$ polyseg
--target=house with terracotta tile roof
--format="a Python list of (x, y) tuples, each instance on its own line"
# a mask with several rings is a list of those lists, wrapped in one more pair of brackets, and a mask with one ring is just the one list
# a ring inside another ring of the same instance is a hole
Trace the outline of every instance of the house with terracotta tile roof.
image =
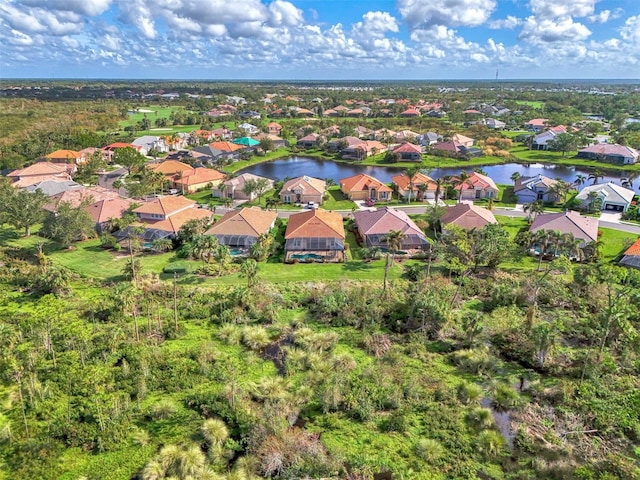
[(268, 134), (280, 136), (283, 128), (279, 123), (275, 122), (269, 122), (266, 126), (266, 133)]
[(173, 187), (185, 193), (192, 193), (207, 188), (212, 188), (226, 179), (226, 175), (214, 169), (202, 167), (196, 167), (187, 172), (183, 172), (182, 175), (175, 176), (172, 182)]
[(553, 192), (552, 187), (559, 182), (541, 174), (531, 177), (521, 177), (515, 182), (514, 189), (514, 193), (518, 199), (518, 203), (527, 204), (537, 201), (550, 202), (556, 202), (560, 200), (559, 195)]
[(386, 240), (386, 236), (391, 230), (402, 231), (401, 244), (401, 250), (407, 253), (414, 253), (418, 251), (428, 250), (430, 245), (424, 233), (407, 215), (404, 211), (386, 207), (373, 210), (363, 210), (354, 212), (353, 216), (356, 226), (356, 235), (360, 242), (369, 248), (376, 247), (383, 249), (387, 247)]
[(345, 258), (344, 253), (344, 246), (345, 234), (342, 216), (336, 212), (331, 212), (321, 209), (312, 209), (307, 211), (294, 214), (289, 217), (285, 235), (285, 256), (284, 261), (288, 263), (295, 262), (343, 262)]
[(617, 165), (626, 165), (638, 163), (640, 157), (640, 153), (636, 150), (630, 147), (617, 144), (613, 144), (601, 143), (584, 148), (578, 151), (577, 156), (579, 158), (584, 158)]
[(57, 150), (52, 152), (44, 157), (46, 161), (53, 163), (72, 163), (79, 164), (84, 163), (85, 160), (84, 153), (72, 150)]
[(282, 203), (305, 203), (314, 202), (319, 205), (322, 204), (323, 198), (327, 188), (325, 181), (311, 177), (306, 176), (297, 177), (285, 182), (279, 194)]
[(448, 207), (446, 212), (440, 221), (444, 231), (450, 226), (453, 225), (466, 230), (479, 229), (489, 224), (494, 224), (498, 222), (490, 210), (467, 203), (459, 203)]
[[(181, 196), (165, 196), (154, 200), (134, 209), (133, 213), (138, 217), (139, 221), (136, 225), (144, 227), (145, 231), (142, 238), (146, 241), (152, 241), (159, 238), (175, 238), (181, 227), (189, 220), (211, 220), (214, 214), (210, 210), (197, 208), (196, 202)], [(129, 233), (125, 231), (114, 235), (118, 238), (125, 238)]]
[(391, 188), (379, 180), (364, 173), (361, 173), (351, 177), (340, 179), (339, 183), (341, 192), (351, 200), (363, 200), (386, 201), (390, 200), (393, 192)]
[(137, 151), (142, 154), (143, 147), (138, 146), (130, 143), (119, 142), (115, 142), (106, 146), (101, 149), (103, 155), (108, 161), (112, 160), (114, 152), (119, 149), (128, 147), (133, 148)]
[(542, 230), (547, 230), (556, 231), (565, 234), (572, 234), (575, 239), (581, 241), (581, 248), (592, 242), (597, 240), (599, 221), (597, 218), (583, 216), (574, 211), (566, 211), (566, 212), (542, 214), (537, 215), (530, 227), (529, 231), (533, 233)]
[(457, 192), (462, 192), (458, 195), (460, 200), (471, 200), (480, 199), (497, 198), (499, 190), (494, 181), (488, 176), (475, 172), (471, 172), (468, 179), (463, 183), (454, 187)]
[(37, 162), (27, 167), (10, 172), (7, 176), (11, 181), (14, 188), (24, 188), (48, 180), (55, 180), (68, 181), (72, 180), (71, 176), (65, 164), (56, 164), (49, 162)]
[(619, 265), (627, 267), (640, 269), (640, 238), (635, 242), (624, 252), (623, 256), (619, 262)]
[(419, 117), (421, 114), (419, 110), (413, 107), (410, 107), (399, 114), (400, 117)]
[(224, 141), (215, 141), (209, 144), (210, 147), (225, 152), (236, 152), (245, 148), (244, 146), (236, 144), (232, 142)]
[(121, 198), (117, 192), (98, 186), (84, 187), (67, 190), (49, 197), (49, 201), (44, 205), (44, 209), (51, 212), (56, 212), (60, 203), (65, 202), (76, 208), (82, 205), (86, 205), (106, 199), (117, 199)]
[(393, 149), (393, 153), (400, 155), (400, 161), (413, 161), (422, 162), (422, 148), (418, 145), (410, 143), (402, 143)]
[(264, 180), (268, 181), (269, 185), (269, 189), (272, 189), (274, 182), (270, 179), (249, 173), (244, 173), (237, 176), (219, 183), (212, 188), (212, 196), (218, 198), (228, 197), (237, 200), (254, 200), (257, 196), (254, 191), (249, 195), (243, 191), (247, 181)]
[(348, 135), (341, 138), (333, 139), (326, 144), (329, 150), (334, 152), (339, 151), (343, 151), (350, 148), (363, 144), (365, 141), (357, 137)]
[(580, 202), (582, 207), (586, 209), (590, 209), (590, 205), (593, 200), (593, 193), (600, 199), (601, 205), (601, 210), (606, 211), (612, 211), (623, 212), (627, 211), (631, 204), (635, 195), (634, 191), (615, 184), (611, 182), (607, 182), (609, 183), (592, 185), (584, 187), (574, 198)]
[(260, 236), (267, 233), (274, 227), (277, 216), (277, 212), (262, 209), (258, 207), (252, 207), (229, 211), (207, 230), (204, 234), (215, 236), (218, 240), (219, 244), (238, 249), (244, 249), (243, 253), (254, 244), (255, 244)]
[(430, 177), (420, 172), (416, 172), (413, 177), (411, 183), (409, 180), (409, 176), (405, 174), (401, 174), (393, 176), (392, 179), (393, 184), (397, 187), (398, 196), (401, 198), (409, 198), (409, 192), (411, 192), (411, 199), (423, 200), (428, 199), (435, 200), (436, 182)]
[(89, 205), (84, 208), (89, 214), (95, 223), (97, 232), (100, 233), (106, 228), (111, 220), (122, 218), (136, 202), (130, 199), (122, 198), (108, 198), (99, 200)]
[(311, 133), (305, 136), (304, 136), (297, 141), (297, 146), (304, 148), (313, 148), (317, 147), (322, 138), (320, 134), (315, 133)]
[(537, 133), (541, 132), (547, 128), (548, 119), (540, 118), (536, 118), (530, 120), (524, 124), (524, 129), (530, 131), (536, 132)]
[(192, 166), (183, 162), (176, 160), (166, 160), (159, 163), (147, 164), (147, 168), (151, 170), (162, 174), (171, 179), (177, 175), (182, 175), (194, 169)]

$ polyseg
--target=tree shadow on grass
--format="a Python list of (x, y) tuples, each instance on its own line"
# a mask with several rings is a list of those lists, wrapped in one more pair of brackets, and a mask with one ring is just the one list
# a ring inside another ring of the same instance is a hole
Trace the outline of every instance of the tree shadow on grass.
[(372, 265), (365, 262), (359, 261), (351, 261), (344, 264), (343, 265), (344, 270), (352, 272), (355, 271), (365, 271), (370, 270), (372, 269)]

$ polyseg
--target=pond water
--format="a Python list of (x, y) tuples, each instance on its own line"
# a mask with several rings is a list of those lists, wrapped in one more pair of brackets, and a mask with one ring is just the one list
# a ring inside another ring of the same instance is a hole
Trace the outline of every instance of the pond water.
[[(404, 167), (369, 166), (347, 163), (339, 163), (327, 160), (298, 156), (253, 165), (237, 173), (250, 173), (278, 180), (306, 175), (322, 179), (332, 178), (337, 184), (340, 179), (362, 173), (366, 173), (386, 183), (391, 183), (391, 177), (402, 172)], [(587, 177), (592, 171), (586, 168), (542, 164), (538, 163), (526, 164), (509, 163), (498, 165), (485, 166), (481, 168), (498, 184), (512, 184), (511, 175), (517, 171), (523, 176), (534, 176), (538, 174), (542, 174), (551, 178), (558, 178), (571, 183), (575, 181), (578, 173)], [(437, 168), (432, 169), (429, 174), (433, 179), (448, 175), (457, 175), (466, 167), (462, 160), (459, 167)], [(606, 176), (599, 183), (612, 181), (618, 185), (627, 174), (620, 171), (607, 171)], [(634, 182), (634, 190), (640, 194), (640, 178)], [(473, 166), (465, 170), (473, 170)]]

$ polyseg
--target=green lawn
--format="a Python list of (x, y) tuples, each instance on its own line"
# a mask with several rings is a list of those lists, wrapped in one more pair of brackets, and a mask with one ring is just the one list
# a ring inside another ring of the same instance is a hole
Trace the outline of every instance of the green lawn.
[(538, 101), (530, 101), (518, 100), (514, 102), (519, 105), (523, 105), (528, 106), (535, 109), (542, 109), (544, 105), (544, 102)]
[(328, 199), (323, 201), (322, 208), (329, 210), (351, 210), (355, 206), (354, 202), (346, 198), (346, 197), (340, 190), (340, 188), (337, 184), (328, 188)]

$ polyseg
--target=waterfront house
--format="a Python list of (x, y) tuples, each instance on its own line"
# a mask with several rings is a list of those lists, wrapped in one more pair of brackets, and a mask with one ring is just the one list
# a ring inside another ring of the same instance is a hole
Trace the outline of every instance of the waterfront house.
[(638, 151), (630, 147), (616, 144), (608, 144), (604, 143), (589, 146), (578, 151), (577, 156), (579, 158), (584, 158), (617, 165), (635, 164), (639, 160), (640, 154)]
[(591, 204), (595, 198), (600, 199), (601, 205), (601, 210), (606, 211), (615, 211), (622, 212), (627, 211), (635, 195), (634, 191), (610, 182), (609, 183), (586, 186), (576, 195), (575, 199), (580, 201), (582, 207), (586, 209), (591, 209)]
[(558, 194), (553, 192), (553, 187), (558, 181), (540, 174), (532, 177), (521, 177), (515, 182), (514, 189), (514, 193), (518, 199), (518, 203), (527, 204), (537, 201), (550, 202), (556, 202), (560, 200)]
[(305, 203), (313, 202), (319, 205), (322, 204), (323, 198), (327, 188), (325, 181), (311, 177), (306, 176), (297, 177), (285, 182), (279, 194), (282, 203)]
[(489, 210), (472, 204), (464, 203), (459, 203), (455, 205), (448, 206), (446, 212), (440, 221), (444, 231), (449, 226), (454, 225), (466, 230), (479, 229), (489, 224), (493, 224), (497, 223), (494, 214)]
[(494, 181), (488, 176), (475, 172), (471, 172), (467, 180), (464, 182), (454, 187), (454, 188), (459, 194), (459, 200), (469, 200), (497, 198), (499, 190)]
[(391, 197), (393, 191), (390, 187), (375, 178), (363, 173), (350, 177), (339, 180), (340, 189), (344, 195), (351, 200), (361, 200), (388, 201)]
[(407, 174), (403, 174), (392, 176), (392, 182), (397, 188), (398, 196), (401, 198), (408, 198), (411, 191), (411, 199), (421, 200), (428, 199), (435, 200), (436, 183), (432, 178), (420, 172), (414, 174), (411, 183)]
[(212, 190), (212, 196), (219, 198), (227, 197), (236, 200), (251, 200), (255, 199), (257, 195), (254, 191), (249, 195), (244, 191), (246, 182), (252, 180), (259, 180), (263, 179), (268, 181), (269, 185), (268, 189), (272, 189), (274, 182), (270, 179), (249, 173), (244, 173), (216, 185)]

